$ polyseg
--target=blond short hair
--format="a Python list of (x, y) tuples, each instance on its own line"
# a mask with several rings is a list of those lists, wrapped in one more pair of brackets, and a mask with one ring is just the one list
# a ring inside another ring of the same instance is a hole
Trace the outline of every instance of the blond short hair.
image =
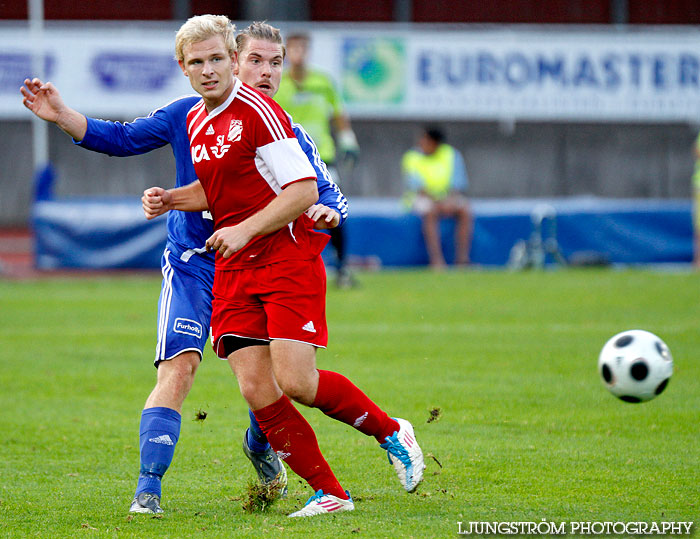
[(221, 34), (230, 57), (236, 52), (235, 26), (225, 15), (201, 15), (192, 17), (181, 26), (176, 35), (175, 42), (175, 59), (179, 61), (184, 61), (184, 48), (188, 45), (206, 40)]
[(253, 39), (257, 39), (281, 45), (282, 55), (283, 59), (286, 55), (286, 51), (280, 31), (278, 28), (274, 27), (263, 21), (264, 22), (254, 22), (240, 32), (236, 37), (236, 45), (239, 52), (244, 50), (249, 40)]

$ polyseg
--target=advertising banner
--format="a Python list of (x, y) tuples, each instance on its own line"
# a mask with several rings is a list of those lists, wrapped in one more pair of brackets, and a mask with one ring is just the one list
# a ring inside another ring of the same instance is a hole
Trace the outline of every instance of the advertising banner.
[[(155, 29), (148, 30), (113, 28), (103, 30), (72, 27), (68, 29), (46, 29), (42, 43), (44, 80), (54, 83), (68, 105), (88, 115), (109, 118), (121, 117), (130, 118), (145, 114), (179, 96), (194, 93), (174, 58), (174, 31)], [(32, 43), (26, 30), (3, 28), (0, 34), (0, 117), (11, 118), (29, 117), (21, 102), (19, 89), (24, 79), (33, 75), (32, 66), (32, 55), (37, 46)]]
[[(535, 121), (628, 122), (697, 122), (700, 118), (700, 32), (693, 29), (644, 30), (588, 29), (565, 29), (558, 27), (550, 31), (524, 27), (484, 29), (457, 27), (443, 31), (355, 25), (346, 29), (318, 27), (312, 31), (312, 63), (335, 79), (352, 117), (378, 119), (530, 120)], [(41, 63), (46, 77), (57, 85), (67, 103), (86, 114), (107, 117), (130, 117), (143, 115), (178, 96), (193, 92), (173, 58), (174, 29), (122, 29), (110, 31), (73, 27), (46, 29)], [(0, 35), (0, 118), (27, 118), (17, 91), (23, 79), (31, 74), (33, 45), (22, 28), (4, 28)]]
[(678, 121), (697, 122), (700, 117), (700, 33), (618, 32), (558, 32), (494, 30), (490, 31), (409, 33), (373, 35), (351, 35), (340, 37), (341, 63), (340, 82), (345, 100), (354, 116), (410, 118), (595, 121), (671, 122)]

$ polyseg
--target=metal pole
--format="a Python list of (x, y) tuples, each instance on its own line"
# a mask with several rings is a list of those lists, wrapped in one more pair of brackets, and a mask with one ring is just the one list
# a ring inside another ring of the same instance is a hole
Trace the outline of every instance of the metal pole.
[(623, 25), (629, 23), (629, 9), (628, 0), (610, 0), (611, 16), (611, 23), (617, 25)]
[[(44, 38), (43, 34), (44, 26), (44, 5), (43, 0), (28, 0), (30, 39), (33, 47), (32, 54), (32, 77), (38, 77), (45, 82), (45, 59)], [(32, 127), (33, 137), (33, 161), (35, 174), (37, 174), (45, 168), (49, 163), (48, 123), (33, 115)]]
[(412, 0), (396, 0), (394, 3), (393, 13), (395, 22), (411, 22), (413, 13), (413, 4)]
[(172, 17), (175, 21), (183, 22), (192, 16), (191, 4), (190, 0), (174, 0), (172, 3)]

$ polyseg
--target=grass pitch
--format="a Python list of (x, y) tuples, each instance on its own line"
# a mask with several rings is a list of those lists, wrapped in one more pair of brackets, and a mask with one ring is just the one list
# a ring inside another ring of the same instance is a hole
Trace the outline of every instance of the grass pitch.
[[(356, 502), (356, 512), (308, 519), (287, 519), (313, 493), (290, 471), (289, 497), (260, 514), (244, 512), (246, 485), (255, 474), (239, 448), (248, 417), (230, 369), (208, 349), (184, 408), (181, 436), (172, 465), (163, 482), (163, 518), (127, 514), (138, 470), (138, 428), (141, 408), (156, 379), (152, 361), (160, 280), (158, 275), (51, 279), (0, 283), (0, 535), (4, 537), (189, 537), (276, 536), (455, 537), (459, 522), (628, 522), (697, 521), (700, 510), (700, 331), (700, 280), (697, 274), (642, 271), (570, 270), (535, 273), (390, 271), (360, 275), (361, 289), (328, 292), (328, 315), (331, 337), (329, 349), (319, 353), (318, 367), (343, 372), (391, 414), (412, 420), (428, 466), (424, 482), (415, 495), (403, 492), (386, 457), (374, 441), (310, 409), (302, 410), (316, 430), (324, 455)], [(599, 349), (614, 333), (631, 328), (648, 329), (665, 339), (674, 357), (675, 373), (665, 393), (649, 403), (628, 405), (609, 395), (596, 372)]]

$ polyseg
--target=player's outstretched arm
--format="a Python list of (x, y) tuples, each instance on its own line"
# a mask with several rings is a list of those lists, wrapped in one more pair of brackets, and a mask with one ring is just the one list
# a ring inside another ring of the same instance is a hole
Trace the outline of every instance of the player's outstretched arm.
[(145, 190), (142, 199), (142, 207), (147, 220), (153, 219), (171, 210), (190, 211), (201, 211), (208, 210), (208, 205), (205, 193), (199, 181), (196, 181), (186, 186), (167, 190), (160, 187), (152, 187)]
[(24, 85), (20, 89), (23, 99), (23, 105), (41, 119), (54, 123), (70, 136), (79, 142), (84, 137), (87, 129), (87, 120), (85, 116), (65, 105), (59, 92), (51, 82), (45, 83), (37, 78), (24, 80)]
[(331, 229), (337, 227), (340, 222), (340, 216), (339, 212), (322, 204), (313, 204), (306, 212), (307, 216), (314, 221), (314, 229), (320, 230), (325, 229)]

